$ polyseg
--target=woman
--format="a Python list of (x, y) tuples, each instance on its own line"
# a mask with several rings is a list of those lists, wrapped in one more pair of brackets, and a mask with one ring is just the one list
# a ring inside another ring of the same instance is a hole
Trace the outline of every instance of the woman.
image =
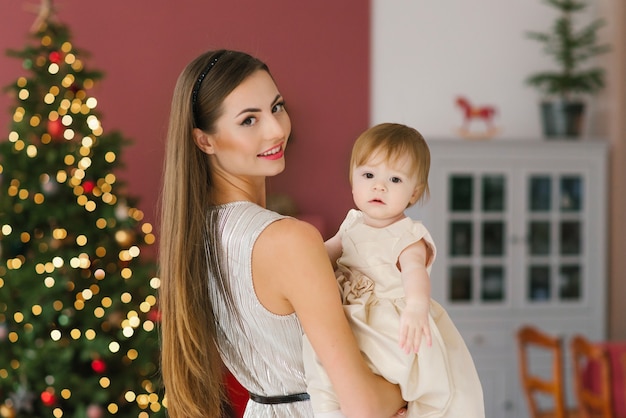
[(283, 100), (265, 64), (242, 52), (220, 50), (207, 52), (190, 63), (179, 77), (173, 97), (167, 143), (162, 203), (160, 259), (162, 327), (162, 370), (169, 414), (174, 418), (219, 417), (224, 396), (222, 372), (222, 361), (251, 395), (245, 414), (249, 417), (312, 417), (302, 362), (302, 333), (306, 334), (329, 375), (344, 413), (350, 417), (391, 417), (403, 404), (398, 388), (372, 373), (363, 360), (342, 309), (335, 277), (320, 234), (312, 225), (266, 210), (266, 177), (278, 174), (285, 168), (284, 154), (291, 128)]

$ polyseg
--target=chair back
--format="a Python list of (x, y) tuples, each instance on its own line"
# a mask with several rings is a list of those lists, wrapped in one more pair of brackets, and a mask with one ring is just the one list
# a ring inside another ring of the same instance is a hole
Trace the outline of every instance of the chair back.
[[(531, 418), (538, 418), (546, 415), (546, 411), (540, 407), (538, 400), (539, 395), (551, 398), (552, 410), (549, 415), (558, 418), (566, 418), (568, 414), (565, 406), (564, 395), (563, 360), (563, 351), (561, 338), (546, 333), (533, 326), (526, 325), (521, 327), (517, 333), (519, 361), (519, 371), (522, 385), (529, 408)], [(547, 353), (552, 361), (550, 371), (545, 373), (538, 373), (536, 369), (531, 366), (531, 350)]]
[[(575, 335), (570, 343), (574, 369), (575, 390), (580, 410), (581, 418), (614, 418), (613, 411), (613, 405), (611, 383), (611, 366), (608, 351), (599, 345), (591, 343), (588, 339), (581, 335)], [(592, 379), (588, 376), (593, 373), (597, 379)], [(593, 385), (589, 383), (592, 381), (597, 383)]]

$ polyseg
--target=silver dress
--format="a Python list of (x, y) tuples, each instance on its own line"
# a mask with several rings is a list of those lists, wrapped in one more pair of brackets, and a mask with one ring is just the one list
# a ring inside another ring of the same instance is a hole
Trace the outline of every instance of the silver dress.
[[(217, 233), (221, 240), (222, 275), (225, 279), (226, 292), (219, 291), (218, 281), (211, 277), (208, 284), (216, 321), (218, 347), (225, 365), (248, 392), (263, 396), (280, 396), (306, 392), (302, 353), (302, 339), (303, 331), (296, 314), (280, 315), (269, 312), (259, 301), (255, 293), (252, 278), (252, 251), (255, 241), (266, 227), (283, 216), (249, 202), (235, 202), (211, 208), (208, 216), (216, 221)], [(310, 400), (272, 405), (262, 404), (249, 400), (244, 414), (244, 418), (313, 418), (313, 413)], [(281, 254), (276, 254), (276, 263), (280, 262)], [(223, 295), (232, 294), (232, 301)], [(211, 251), (207, 244), (207, 254)]]

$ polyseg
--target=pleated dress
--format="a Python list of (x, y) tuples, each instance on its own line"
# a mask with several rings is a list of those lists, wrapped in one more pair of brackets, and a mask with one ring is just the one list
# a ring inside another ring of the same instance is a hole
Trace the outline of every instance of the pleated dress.
[[(216, 222), (217, 232), (221, 239), (220, 253), (224, 268), (223, 274), (232, 297), (232, 303), (225, 297), (215, 279), (211, 278), (208, 284), (216, 321), (217, 342), (224, 364), (245, 389), (257, 395), (271, 397), (307, 392), (302, 357), (302, 328), (295, 313), (288, 315), (277, 315), (265, 309), (256, 296), (252, 279), (252, 249), (261, 232), (272, 223), (284, 217), (250, 202), (235, 202), (211, 208), (209, 215), (210, 222)], [(310, 401), (271, 405), (257, 403), (251, 400), (247, 403), (244, 418), (313, 418), (313, 413)], [(211, 251), (205, 239), (207, 254)]]

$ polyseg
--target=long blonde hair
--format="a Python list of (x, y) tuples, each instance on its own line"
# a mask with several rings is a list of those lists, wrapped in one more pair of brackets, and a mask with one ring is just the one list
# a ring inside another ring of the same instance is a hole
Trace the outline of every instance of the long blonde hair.
[[(173, 94), (166, 146), (161, 205), (160, 228), (159, 274), (162, 282), (159, 297), (162, 318), (161, 327), (162, 350), (161, 369), (166, 391), (168, 415), (175, 418), (201, 418), (222, 416), (225, 397), (222, 364), (216, 344), (216, 332), (213, 313), (208, 295), (209, 277), (214, 277), (218, 267), (210, 260), (208, 272), (203, 243), (207, 208), (211, 203), (211, 169), (207, 156), (195, 145), (192, 133), (194, 128), (199, 128), (208, 133), (213, 133), (215, 123), (221, 113), (224, 99), (245, 79), (258, 70), (269, 71), (266, 65), (257, 59), (243, 52), (218, 50), (206, 52), (187, 65), (178, 78)], [(209, 246), (219, 248), (219, 242), (209, 242)]]

